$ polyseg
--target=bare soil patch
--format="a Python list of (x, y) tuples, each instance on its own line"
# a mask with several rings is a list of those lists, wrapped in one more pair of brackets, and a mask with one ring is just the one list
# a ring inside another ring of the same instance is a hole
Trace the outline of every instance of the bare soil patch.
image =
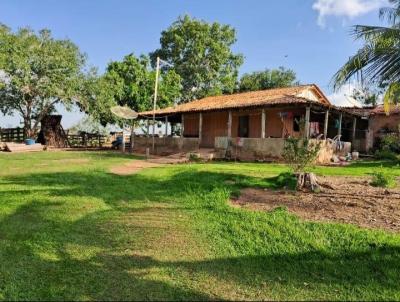
[(320, 193), (313, 193), (282, 191), (277, 191), (266, 189), (262, 189), (248, 188), (241, 191), (240, 197), (231, 201), (233, 206), (242, 207), (257, 210), (270, 211), (278, 207), (284, 206), (291, 212), (306, 220), (319, 221), (326, 221), (355, 224), (356, 225), (369, 228), (379, 228), (399, 232), (400, 230), (400, 189), (389, 189), (379, 188), (371, 186), (369, 178), (337, 177), (319, 177), (320, 183), (327, 183), (332, 186), (332, 189), (325, 189)]
[(112, 167), (110, 170), (111, 173), (119, 175), (129, 175), (134, 174), (146, 168), (151, 168), (161, 166), (160, 164), (148, 162), (149, 161), (139, 160), (135, 160), (125, 165), (124, 165)]
[(176, 164), (186, 162), (188, 161), (187, 158), (179, 154), (174, 154), (174, 155), (162, 157), (153, 157), (147, 160), (133, 160), (126, 164), (119, 166), (112, 167), (110, 170), (111, 173), (119, 175), (130, 175), (135, 174), (144, 169), (158, 167), (170, 164)]

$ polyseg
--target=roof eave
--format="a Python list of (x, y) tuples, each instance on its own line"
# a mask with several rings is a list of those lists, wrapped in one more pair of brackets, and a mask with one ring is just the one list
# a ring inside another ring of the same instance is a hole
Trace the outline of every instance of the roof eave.
[[(160, 110), (156, 110), (155, 115), (157, 116), (187, 113), (220, 111), (240, 109), (247, 108), (272, 107), (294, 105), (305, 105), (309, 104), (327, 108), (333, 108), (334, 106), (330, 104), (326, 104), (314, 101), (299, 97), (289, 96), (299, 101), (295, 102), (283, 102), (285, 101), (275, 103), (271, 103), (251, 104), (252, 105), (246, 104), (239, 104), (234, 106), (230, 106), (215, 108), (206, 108), (198, 109), (194, 108), (190, 109), (177, 110), (170, 107), (173, 110), (168, 110), (169, 108), (162, 109)], [(139, 116), (152, 116), (154, 111), (148, 111), (146, 112), (139, 113)]]

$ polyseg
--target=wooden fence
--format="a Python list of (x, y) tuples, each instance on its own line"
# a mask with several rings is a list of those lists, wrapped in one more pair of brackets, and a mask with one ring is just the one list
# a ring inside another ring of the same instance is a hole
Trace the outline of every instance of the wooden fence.
[[(107, 136), (103, 135), (88, 133), (72, 134), (66, 133), (67, 142), (69, 147), (79, 148), (80, 147), (84, 148), (97, 147), (102, 147), (106, 144), (107, 140)], [(0, 128), (0, 142), (13, 142), (20, 143), (24, 142), (24, 133), (23, 128)]]
[(23, 142), (24, 140), (24, 132), (23, 128), (0, 128), (0, 141), (3, 142)]
[(69, 147), (79, 148), (80, 147), (86, 148), (93, 147), (103, 147), (105, 144), (107, 140), (107, 136), (103, 135), (86, 133), (83, 133), (79, 134), (67, 134), (67, 138)]

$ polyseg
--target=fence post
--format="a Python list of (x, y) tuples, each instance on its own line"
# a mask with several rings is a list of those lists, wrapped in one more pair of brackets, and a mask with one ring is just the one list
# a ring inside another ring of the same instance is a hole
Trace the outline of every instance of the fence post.
[(84, 146), (86, 149), (87, 145), (87, 139), (85, 131), (82, 135), (83, 144), (83, 148)]

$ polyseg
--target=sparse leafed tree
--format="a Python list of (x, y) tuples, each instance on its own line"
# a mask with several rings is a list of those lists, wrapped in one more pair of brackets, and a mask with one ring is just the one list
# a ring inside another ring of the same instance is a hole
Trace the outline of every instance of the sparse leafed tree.
[(353, 89), (352, 98), (353, 98), (359, 103), (363, 106), (374, 106), (378, 105), (378, 103), (383, 92), (382, 90), (376, 87), (372, 88), (368, 87), (361, 87), (361, 89)]
[(85, 64), (85, 56), (81, 53), (76, 45), (69, 40), (58, 40), (53, 38), (50, 31), (45, 29), (37, 33), (27, 28), (23, 28), (15, 32), (1, 24), (0, 29), (0, 110), (5, 114), (13, 114), (18, 113), (23, 118), (26, 137), (35, 137), (39, 129), (39, 125), (42, 118), (53, 111), (56, 104), (64, 104), (67, 108), (78, 102), (83, 102), (82, 98), (86, 76), (83, 71)]
[(163, 68), (171, 68), (179, 74), (182, 80), (182, 102), (185, 102), (211, 95), (215, 95), (223, 93), (230, 93), (234, 91), (237, 83), (238, 73), (238, 69), (243, 62), (243, 56), (239, 54), (234, 54), (231, 49), (232, 45), (236, 42), (236, 33), (234, 29), (228, 25), (222, 25), (218, 23), (208, 23), (204, 21), (190, 18), (188, 15), (180, 18), (175, 22), (166, 30), (162, 32), (160, 41), (161, 47), (150, 54), (153, 64), (157, 56), (171, 64), (172, 68), (167, 66)]
[(91, 115), (87, 115), (81, 120), (77, 123), (71, 127), (69, 129), (69, 133), (77, 133), (82, 132), (91, 133), (95, 133), (103, 135), (107, 135), (112, 131), (110, 130), (114, 129), (109, 126), (104, 126), (99, 123), (99, 121), (92, 116)]
[(83, 111), (90, 115), (93, 121), (98, 121), (104, 126), (109, 123), (121, 123), (110, 111), (111, 107), (118, 105), (116, 97), (123, 95), (124, 85), (122, 79), (110, 73), (106, 73), (102, 76), (98, 76), (96, 70), (92, 70), (86, 77), (83, 84), (84, 86), (83, 93), (85, 102), (78, 104)]
[(313, 165), (318, 155), (321, 148), (321, 143), (317, 141), (312, 141), (308, 139), (298, 138), (289, 138), (285, 140), (283, 152), (282, 154), (285, 161), (289, 166), (292, 171), (295, 175), (297, 179), (297, 186), (296, 186), (298, 190), (305, 189), (315, 192), (321, 189), (316, 177), (315, 174), (309, 172), (309, 168)]
[(243, 92), (248, 91), (254, 91), (268, 89), (286, 87), (294, 86), (300, 83), (296, 80), (296, 74), (293, 70), (284, 68), (285, 67), (280, 67), (277, 69), (267, 69), (263, 71), (259, 71), (245, 74), (241, 77), (239, 84), (239, 91)]

